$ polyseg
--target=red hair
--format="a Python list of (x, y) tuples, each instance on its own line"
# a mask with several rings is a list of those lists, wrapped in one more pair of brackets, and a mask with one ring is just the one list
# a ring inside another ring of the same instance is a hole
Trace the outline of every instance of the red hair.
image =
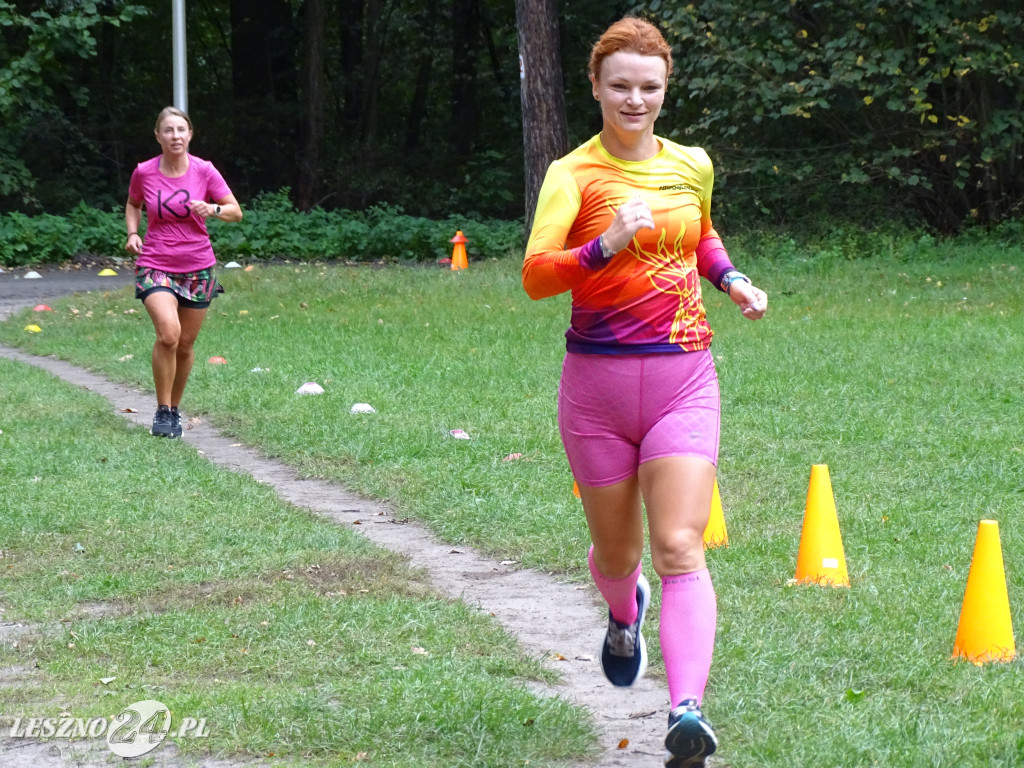
[(598, 81), (602, 62), (611, 54), (622, 51), (648, 56), (659, 56), (666, 62), (666, 77), (672, 73), (672, 60), (671, 49), (656, 26), (644, 19), (633, 17), (626, 17), (611, 25), (602, 35), (592, 48), (588, 70), (591, 77)]

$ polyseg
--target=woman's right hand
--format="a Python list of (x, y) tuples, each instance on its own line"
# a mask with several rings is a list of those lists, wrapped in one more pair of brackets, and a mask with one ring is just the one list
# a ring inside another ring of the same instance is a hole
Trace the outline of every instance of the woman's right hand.
[(137, 233), (133, 233), (128, 236), (125, 247), (126, 250), (136, 255), (141, 255), (142, 245), (142, 239)]
[(651, 211), (648, 205), (638, 196), (634, 197), (619, 207), (610, 225), (603, 235), (605, 245), (616, 254), (627, 247), (641, 228), (655, 229)]

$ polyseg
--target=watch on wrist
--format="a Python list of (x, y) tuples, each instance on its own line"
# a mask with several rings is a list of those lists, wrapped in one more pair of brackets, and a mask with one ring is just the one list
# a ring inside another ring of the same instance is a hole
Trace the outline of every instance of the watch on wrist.
[(729, 294), (732, 283), (738, 280), (741, 280), (751, 285), (750, 279), (745, 275), (737, 270), (729, 270), (722, 278), (720, 287), (723, 292)]
[(214, 210), (215, 216), (220, 216), (222, 209), (222, 208), (219, 204), (215, 204), (214, 206)]

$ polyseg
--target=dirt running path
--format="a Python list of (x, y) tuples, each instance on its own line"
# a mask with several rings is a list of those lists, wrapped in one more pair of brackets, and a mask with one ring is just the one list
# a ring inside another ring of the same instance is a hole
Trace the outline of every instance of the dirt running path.
[[(545, 664), (562, 674), (562, 684), (539, 692), (558, 695), (593, 712), (604, 752), (593, 768), (660, 767), (668, 694), (661, 681), (645, 678), (630, 690), (617, 689), (606, 682), (597, 659), (606, 614), (594, 589), (562, 582), (532, 570), (513, 568), (485, 558), (465, 547), (456, 548), (436, 540), (420, 524), (398, 521), (387, 505), (355, 496), (339, 484), (298, 477), (293, 469), (223, 435), (206, 421), (186, 431), (183, 438), (218, 467), (250, 475), (260, 482), (272, 486), (281, 498), (349, 527), (360, 521), (357, 530), (378, 545), (406, 555), (412, 567), (424, 569), (439, 592), (463, 600), (492, 615), (533, 655), (546, 659)], [(53, 358), (42, 358), (0, 345), (0, 357), (41, 368), (56, 376), (107, 398), (116, 413), (147, 429), (152, 411), (152, 395), (111, 382), (84, 369)], [(111, 752), (76, 746), (77, 753), (64, 742), (15, 742), (0, 730), (0, 763), (11, 768), (97, 768), (114, 764)], [(41, 296), (59, 296), (46, 290), (45, 280), (31, 281), (41, 289), (16, 297), (6, 290), (13, 284), (0, 280), (0, 321), (18, 308), (39, 303)], [(110, 285), (88, 278), (62, 287), (61, 293)], [(169, 749), (157, 768), (192, 765), (177, 759)], [(201, 763), (208, 768), (234, 768), (242, 763), (210, 760)], [(628, 747), (618, 748), (621, 741), (628, 740)], [(646, 632), (658, 631), (652, 623)]]

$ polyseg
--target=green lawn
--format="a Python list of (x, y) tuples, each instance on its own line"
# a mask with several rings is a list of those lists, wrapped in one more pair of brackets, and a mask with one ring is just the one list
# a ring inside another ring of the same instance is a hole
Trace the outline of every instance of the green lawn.
[[(768, 316), (758, 324), (744, 320), (718, 292), (705, 289), (723, 395), (723, 425), (719, 480), (731, 546), (708, 553), (719, 601), (720, 629), (705, 709), (721, 736), (723, 762), (730, 766), (1009, 766), (1024, 763), (1024, 673), (1019, 662), (978, 667), (949, 661), (978, 522), (995, 518), (1000, 526), (1014, 626), (1024, 623), (1024, 531), (1019, 521), (1024, 494), (1023, 377), (1024, 252), (1018, 242), (975, 234), (947, 243), (848, 236), (807, 246), (779, 239), (735, 239), (732, 258), (771, 294)], [(417, 516), (450, 543), (472, 545), (496, 557), (586, 580), (586, 530), (555, 426), (555, 396), (568, 314), (568, 296), (532, 303), (521, 289), (516, 261), (488, 261), (461, 272), (423, 268), (354, 268), (301, 264), (221, 272), (228, 292), (216, 302), (199, 342), (198, 363), (183, 407), (314, 476), (338, 480), (361, 492), (388, 499), (401, 515)], [(150, 388), (151, 326), (128, 291), (58, 301), (46, 316), (23, 314), (0, 326), (0, 341), (68, 359), (123, 381)], [(791, 587), (811, 465), (829, 465), (852, 588)], [(327, 391), (317, 398), (294, 395), (304, 381), (318, 381)], [(350, 415), (356, 402), (370, 403), (377, 414)], [(656, 631), (647, 635), (658, 675)], [(457, 427), (472, 435), (467, 442), (446, 436)], [(21, 331), (30, 320), (44, 327), (37, 335)], [(227, 358), (227, 366), (205, 363), (213, 354)]]
[(593, 749), (590, 717), (559, 700), (540, 698), (527, 691), (527, 682), (549, 678), (537, 659), (530, 658), (488, 617), (463, 604), (438, 597), (397, 556), (372, 545), (352, 531), (282, 502), (271, 490), (248, 477), (216, 469), (185, 443), (159, 440), (111, 413), (107, 402), (29, 367), (0, 359), (0, 510), (0, 617), (33, 622), (32, 632), (0, 643), (0, 668), (33, 669), (33, 684), (5, 688), (0, 713), (6, 717), (109, 717), (136, 700), (156, 699), (171, 708), (176, 729), (183, 717), (206, 718), (210, 737), (177, 739), (178, 746), (194, 757), (200, 749), (229, 755), (274, 756), (299, 766), (383, 765), (508, 766), (510, 753), (523, 765), (560, 765)]

